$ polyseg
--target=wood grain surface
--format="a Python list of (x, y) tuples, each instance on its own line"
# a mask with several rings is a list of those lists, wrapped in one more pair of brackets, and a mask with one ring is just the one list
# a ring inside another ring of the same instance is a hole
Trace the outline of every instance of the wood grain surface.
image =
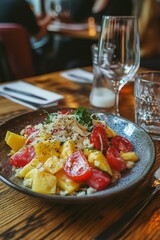
[[(143, 201), (146, 196), (150, 193), (150, 182), (152, 175), (160, 164), (160, 142), (154, 141), (156, 148), (156, 162), (144, 181), (130, 192), (111, 200), (101, 201), (94, 203), (80, 205), (72, 204), (68, 205), (50, 202), (28, 196), (13, 189), (0, 181), (0, 240), (18, 239), (29, 240), (33, 239), (37, 240), (41, 239), (72, 240), (114, 239), (112, 235), (106, 238), (102, 233), (118, 220), (121, 221), (128, 211), (135, 208), (136, 205)], [(64, 99), (59, 103), (59, 107), (72, 107), (85, 106), (88, 108), (93, 108), (89, 102), (89, 96), (91, 85), (87, 84), (80, 84), (72, 82), (60, 76), (59, 72), (48, 74), (31, 78), (25, 79), (28, 82), (45, 89), (59, 93), (64, 95)], [(128, 229), (123, 235), (115, 239), (126, 240), (156, 240), (160, 239), (160, 199), (158, 194)], [(134, 84), (132, 81), (122, 88), (120, 95), (120, 115), (134, 122), (134, 101), (133, 88)], [(2, 97), (0, 97), (0, 123), (21, 114), (32, 110), (26, 107)], [(111, 233), (115, 232), (117, 228), (111, 228)], [(91, 68), (86, 69), (91, 70)]]

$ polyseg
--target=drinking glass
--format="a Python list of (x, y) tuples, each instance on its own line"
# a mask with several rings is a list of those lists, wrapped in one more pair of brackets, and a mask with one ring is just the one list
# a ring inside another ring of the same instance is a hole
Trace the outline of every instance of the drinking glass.
[(154, 140), (160, 140), (160, 72), (152, 71), (148, 72), (143, 72), (136, 74), (134, 86), (135, 104), (135, 122), (149, 133)]
[(98, 63), (101, 70), (103, 74), (111, 83), (113, 89), (115, 93), (115, 115), (119, 116), (119, 93), (121, 89), (127, 82), (131, 80), (137, 71), (139, 67), (140, 61), (140, 51), (139, 40), (138, 21), (136, 16), (103, 16), (102, 21), (100, 36), (98, 44), (99, 51), (98, 54)]
[(90, 102), (92, 106), (99, 108), (107, 110), (107, 112), (113, 113), (114, 109), (115, 101), (115, 94), (109, 81), (103, 76), (102, 72), (99, 67), (97, 59), (98, 57), (98, 48), (97, 44), (93, 44), (91, 49), (92, 51), (92, 55), (93, 73), (93, 82), (90, 94)]
[(47, 5), (48, 3), (48, 10), (51, 16), (56, 19), (59, 17), (59, 13), (60, 14), (62, 9), (61, 4), (61, 0), (48, 0)]
[(46, 4), (47, 4), (47, 7), (45, 7), (49, 10), (47, 10), (54, 19), (56, 19), (57, 23), (59, 21), (68, 21), (68, 18), (70, 21), (70, 1), (68, 0), (48, 0)]

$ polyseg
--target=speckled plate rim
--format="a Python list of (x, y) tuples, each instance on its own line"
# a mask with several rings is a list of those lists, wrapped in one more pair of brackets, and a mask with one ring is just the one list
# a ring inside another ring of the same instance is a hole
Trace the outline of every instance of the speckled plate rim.
[[(133, 188), (144, 179), (152, 167), (154, 163), (155, 159), (155, 146), (153, 141), (146, 131), (144, 130), (136, 124), (122, 117), (118, 117), (104, 112), (104, 119), (110, 127), (111, 127), (120, 135), (128, 138), (133, 144), (135, 148), (135, 151), (141, 154), (145, 154), (145, 161), (140, 155), (140, 161), (136, 163), (135, 167), (127, 172), (117, 184), (105, 190), (97, 192), (93, 194), (81, 196), (67, 196), (47, 194), (36, 193), (29, 189), (19, 185), (11, 178), (11, 176), (6, 177), (7, 172), (11, 171), (10, 164), (5, 162), (7, 158), (7, 153), (9, 153), (9, 149), (5, 150), (4, 151), (2, 158), (0, 156), (0, 179), (5, 183), (11, 187), (21, 192), (31, 196), (40, 198), (51, 201), (62, 203), (83, 203), (95, 201), (105, 199), (116, 196), (123, 192), (123, 193)], [(23, 127), (29, 124), (34, 124), (43, 121), (47, 116), (47, 112), (51, 113), (60, 110), (68, 110), (72, 108), (63, 108), (51, 107), (49, 108), (41, 109), (34, 111), (29, 112), (10, 119), (1, 125), (0, 128), (1, 133), (0, 140), (0, 152), (7, 146), (4, 141), (4, 137), (7, 130), (13, 131), (18, 133)], [(89, 111), (97, 113), (101, 111), (91, 109), (88, 109)], [(142, 143), (148, 147), (144, 148), (141, 144)], [(134, 139), (132, 138), (131, 134), (135, 134)], [(3, 156), (5, 156), (5, 160), (3, 160)], [(124, 125), (123, 129), (120, 128)], [(138, 139), (141, 142), (137, 142)], [(138, 145), (142, 148), (137, 147)]]

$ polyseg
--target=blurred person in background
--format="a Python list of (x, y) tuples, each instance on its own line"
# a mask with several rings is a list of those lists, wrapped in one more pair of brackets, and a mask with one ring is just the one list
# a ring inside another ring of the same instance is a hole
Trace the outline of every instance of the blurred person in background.
[(141, 66), (147, 68), (158, 70), (160, 70), (160, 3), (157, 2), (159, 1), (153, 0), (133, 0), (134, 2), (133, 14), (138, 16), (139, 30), (140, 37), (141, 57)]
[(0, 0), (0, 23), (16, 23), (22, 25), (29, 33), (31, 37), (31, 44), (33, 51), (33, 56), (37, 71), (37, 74), (40, 74), (46, 71), (45, 62), (44, 62), (46, 51), (46, 50), (49, 46), (49, 42), (50, 40), (47, 31), (47, 27), (49, 23), (53, 20), (53, 17), (52, 17), (48, 14), (43, 18), (36, 17), (30, 6), (30, 5), (27, 1), (23, 0)]
[(116, 0), (95, 0), (91, 10), (92, 14), (96, 21), (101, 23), (101, 19), (103, 15), (120, 16), (127, 16), (132, 15), (133, 6), (132, 1), (133, 0), (120, 0), (122, 1)]
[[(95, 43), (97, 43), (98, 39), (93, 40), (89, 39), (78, 39), (65, 36), (59, 36), (54, 36), (54, 41), (55, 51), (52, 51), (55, 53), (54, 57), (52, 56), (48, 63), (49, 71), (53, 71), (72, 68), (78, 67), (82, 67), (92, 65), (91, 46)], [(116, 0), (64, 0), (69, 3), (70, 10), (69, 21), (75, 23), (79, 23), (88, 22), (88, 18), (93, 17), (96, 23), (101, 24), (101, 20), (103, 15), (132, 15), (132, 0), (120, 0), (122, 1)]]
[(120, 0), (122, 1), (116, 0), (69, 0), (64, 0), (69, 3), (70, 9), (70, 18), (75, 22), (83, 22), (88, 20), (88, 17), (94, 17), (96, 22), (99, 23), (97, 22), (101, 23), (102, 16), (105, 15), (127, 15), (125, 16), (133, 14), (132, 13), (132, 0)]

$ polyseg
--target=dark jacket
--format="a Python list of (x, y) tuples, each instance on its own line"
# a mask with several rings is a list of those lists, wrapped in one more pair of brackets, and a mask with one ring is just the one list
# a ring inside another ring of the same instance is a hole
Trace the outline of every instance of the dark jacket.
[(39, 32), (40, 28), (37, 23), (37, 22), (36, 18), (27, 1), (21, 0), (0, 0), (0, 23), (15, 23), (23, 25), (28, 31), (31, 35), (33, 35)]

